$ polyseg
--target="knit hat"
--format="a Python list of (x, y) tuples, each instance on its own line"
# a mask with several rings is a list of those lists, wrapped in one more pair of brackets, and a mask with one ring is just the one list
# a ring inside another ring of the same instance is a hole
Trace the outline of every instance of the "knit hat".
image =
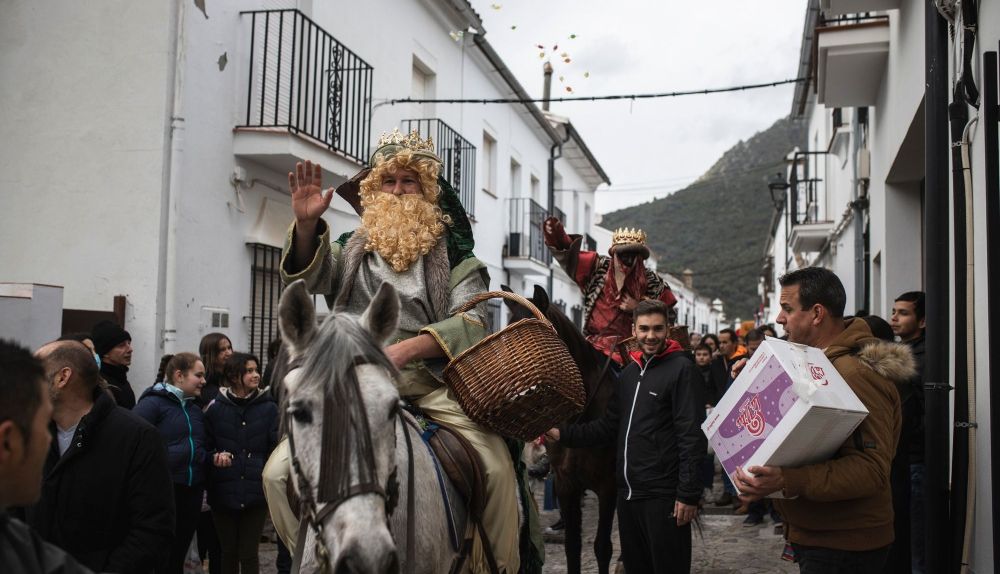
[(112, 350), (116, 346), (125, 341), (131, 341), (131, 337), (129, 333), (113, 322), (108, 320), (102, 320), (93, 326), (91, 336), (97, 354), (102, 357)]

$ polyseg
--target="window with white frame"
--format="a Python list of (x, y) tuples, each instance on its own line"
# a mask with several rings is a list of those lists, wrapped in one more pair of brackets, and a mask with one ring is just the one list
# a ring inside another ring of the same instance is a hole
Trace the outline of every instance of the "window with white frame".
[(510, 181), (511, 197), (516, 198), (521, 197), (521, 166), (513, 157), (510, 162)]
[(496, 196), (496, 141), (489, 133), (484, 131), (482, 149), (483, 155), (482, 159), (483, 175), (482, 183), (484, 191), (491, 195)]

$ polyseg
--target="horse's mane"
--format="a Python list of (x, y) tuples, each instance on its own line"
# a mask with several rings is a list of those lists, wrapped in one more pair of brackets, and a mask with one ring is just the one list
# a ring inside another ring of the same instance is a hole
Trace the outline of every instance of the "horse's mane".
[[(395, 373), (395, 369), (371, 334), (359, 323), (357, 317), (344, 313), (338, 313), (328, 317), (319, 328), (307, 354), (302, 359), (302, 385), (322, 384), (323, 406), (321, 468), (318, 488), (320, 501), (336, 500), (350, 490), (352, 483), (365, 484), (376, 482), (374, 456), (363, 395), (354, 368), (361, 364), (373, 364), (384, 368), (390, 373)], [(356, 460), (357, 477), (352, 479), (351, 472), (344, 472)]]

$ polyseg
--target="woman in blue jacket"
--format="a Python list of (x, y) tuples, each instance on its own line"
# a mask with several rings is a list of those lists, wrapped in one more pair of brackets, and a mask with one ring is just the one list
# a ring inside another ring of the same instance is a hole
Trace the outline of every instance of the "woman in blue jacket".
[(195, 402), (205, 384), (205, 368), (199, 357), (190, 352), (163, 356), (156, 383), (144, 392), (133, 411), (156, 427), (166, 446), (170, 471), (173, 482), (176, 517), (175, 535), (168, 562), (157, 567), (157, 574), (182, 574), (185, 558), (198, 522), (205, 482), (205, 467), (207, 456), (205, 447), (206, 433), (203, 413)]
[(255, 574), (259, 573), (258, 544), (267, 513), (262, 481), (263, 467), (277, 442), (278, 420), (277, 406), (270, 393), (260, 387), (259, 361), (254, 355), (235, 353), (225, 362), (224, 373), (227, 385), (205, 411), (209, 442), (209, 451), (213, 458), (209, 483), (209, 501), (222, 549), (222, 574)]

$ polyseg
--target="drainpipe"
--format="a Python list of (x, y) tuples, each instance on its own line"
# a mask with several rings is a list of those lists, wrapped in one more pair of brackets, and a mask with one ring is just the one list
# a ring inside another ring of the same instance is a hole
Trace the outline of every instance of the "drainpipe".
[[(569, 127), (565, 126), (565, 136), (562, 142), (554, 143), (550, 149), (550, 157), (548, 161), (547, 208), (549, 217), (554, 214), (555, 202), (555, 184), (554, 180), (555, 172), (555, 161), (562, 156), (562, 146), (569, 141), (571, 134)], [(550, 262), (547, 283), (547, 290), (550, 297), (554, 297), (553, 291), (554, 281), (554, 270)]]
[(854, 183), (851, 206), (854, 210), (854, 228), (855, 310), (863, 309), (870, 314), (876, 314), (881, 311), (868, 308), (867, 291), (867, 277), (865, 271), (865, 262), (864, 225), (865, 213), (867, 206), (867, 179), (860, 179), (858, 165), (859, 153), (862, 148), (861, 142), (862, 130), (859, 120), (860, 113), (859, 108), (855, 108), (852, 124), (852, 179)]
[(167, 66), (166, 99), (161, 180), (161, 192), (157, 272), (155, 332), (159, 338), (152, 364), (157, 364), (157, 359), (161, 354), (172, 352), (176, 335), (174, 304), (176, 300), (176, 234), (172, 217), (179, 186), (183, 141), (184, 119), (182, 115), (184, 46), (185, 40), (185, 1), (174, 0), (169, 26), (171, 39), (170, 60)]
[(958, 564), (955, 559), (961, 556), (965, 537), (966, 501), (968, 485), (969, 410), (967, 381), (969, 374), (967, 361), (969, 352), (966, 334), (969, 328), (967, 294), (969, 287), (966, 274), (968, 253), (966, 249), (967, 225), (966, 191), (962, 163), (963, 151), (961, 147), (964, 129), (968, 121), (968, 110), (960, 89), (955, 89), (952, 102), (948, 108), (951, 133), (953, 240), (953, 252), (952, 267), (955, 293), (953, 314), (954, 326), (954, 393), (951, 480), (951, 516), (953, 527), (950, 533), (949, 572), (956, 572)]
[[(998, 55), (996, 51), (985, 52), (983, 59), (983, 127), (985, 140), (985, 160), (986, 228), (992, 230), (1000, 229), (1000, 124), (1000, 103), (998, 99)], [(990, 326), (1000, 325), (1000, 278), (996, 278), (1000, 270), (1000, 236), (996, 233), (987, 233), (986, 247), (987, 251), (987, 288), (988, 314), (986, 324)], [(997, 520), (1000, 515), (1000, 472), (994, 467), (991, 473), (991, 488), (993, 532), (993, 560), (1000, 559), (1000, 531), (997, 527)], [(992, 418), (995, 413), (1000, 413), (1000, 392), (995, 392), (996, 385), (991, 385), (988, 408), (991, 415), (990, 434), (990, 461), (1000, 461), (1000, 426)], [(989, 353), (989, 381), (1000, 381), (1000, 360), (995, 353)], [(990, 328), (990, 347), (995, 349), (996, 336)]]
[(925, 4), (925, 137), (924, 283), (926, 295), (925, 414), (925, 453), (926, 475), (924, 497), (925, 501), (926, 571), (938, 573), (948, 572), (948, 542), (952, 532), (948, 506), (950, 421), (947, 370), (949, 363), (949, 274), (942, 271), (948, 268), (949, 252), (948, 125), (948, 47), (947, 26), (932, 2)]

